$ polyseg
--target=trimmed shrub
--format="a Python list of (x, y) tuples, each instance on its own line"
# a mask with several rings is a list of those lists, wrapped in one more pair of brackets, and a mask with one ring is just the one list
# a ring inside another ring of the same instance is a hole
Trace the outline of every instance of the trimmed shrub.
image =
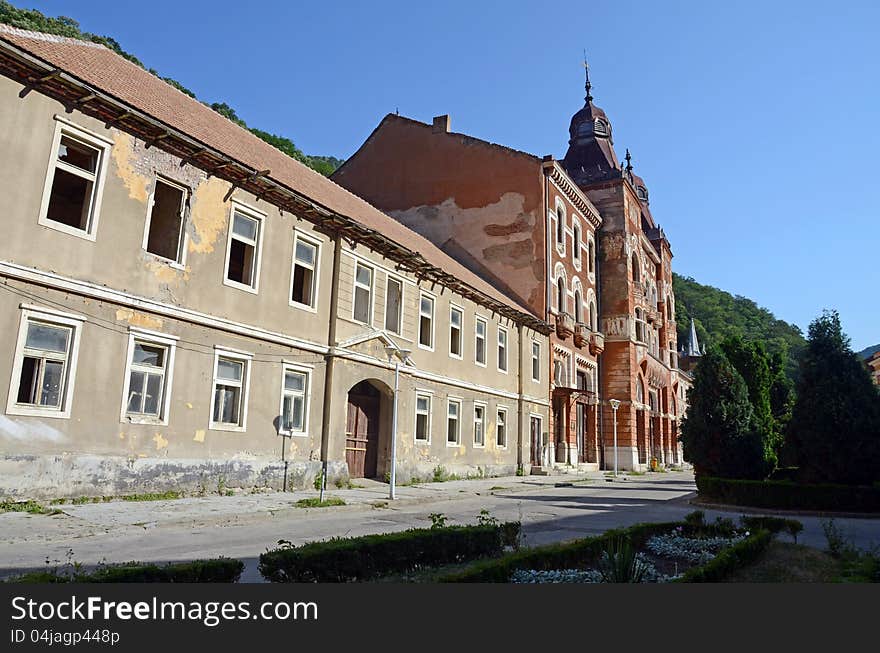
[(394, 533), (371, 535), (352, 538), (339, 538), (297, 546), (283, 546), (260, 555), (260, 572), (270, 582), (344, 582), (368, 580), (384, 574), (409, 572), (423, 567), (438, 566), (502, 554), (505, 546), (515, 546), (520, 530), (520, 523), (513, 522), (496, 525), (458, 526), (424, 529), (415, 529)]
[(772, 516), (747, 516), (743, 515), (740, 519), (742, 526), (750, 531), (767, 530), (774, 534), (777, 534), (783, 531), (787, 533), (796, 541), (798, 535), (803, 529), (803, 525), (800, 521)]
[(183, 563), (172, 563), (163, 566), (133, 562), (103, 567), (89, 573), (74, 572), (69, 574), (52, 570), (29, 573), (9, 580), (10, 582), (31, 583), (65, 583), (69, 582), (88, 583), (233, 583), (238, 581), (245, 566), (240, 560), (227, 558), (199, 560)]
[(880, 512), (880, 487), (872, 486), (856, 486), (832, 484), (799, 484), (787, 481), (761, 481), (737, 479), (726, 479), (697, 475), (696, 482), (700, 498), (726, 504), (762, 508), (866, 512)]
[(760, 530), (732, 546), (722, 550), (710, 561), (704, 565), (689, 569), (675, 582), (696, 583), (719, 582), (735, 571), (755, 561), (766, 549), (773, 540), (774, 536), (769, 530)]

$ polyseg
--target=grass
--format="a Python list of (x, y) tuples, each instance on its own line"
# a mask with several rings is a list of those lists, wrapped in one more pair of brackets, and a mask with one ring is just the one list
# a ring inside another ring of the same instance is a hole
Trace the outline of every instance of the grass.
[(170, 490), (169, 491), (158, 493), (144, 493), (115, 496), (107, 496), (64, 498), (55, 499), (50, 502), (51, 505), (66, 505), (64, 504), (77, 505), (116, 501), (139, 502), (181, 499), (183, 495), (180, 491)]
[(732, 573), (724, 582), (759, 583), (786, 583), (833, 582), (839, 580), (842, 572), (840, 562), (827, 553), (802, 545), (785, 542), (774, 541), (767, 549), (753, 564)]
[(32, 500), (20, 501), (5, 500), (0, 503), (0, 513), (5, 512), (22, 512), (30, 514), (34, 514), (53, 515), (58, 514), (62, 511), (56, 509), (48, 508), (37, 502)]
[(319, 497), (311, 497), (298, 500), (294, 505), (301, 508), (319, 508), (337, 506), (346, 505), (344, 499), (337, 497), (328, 497), (322, 502)]

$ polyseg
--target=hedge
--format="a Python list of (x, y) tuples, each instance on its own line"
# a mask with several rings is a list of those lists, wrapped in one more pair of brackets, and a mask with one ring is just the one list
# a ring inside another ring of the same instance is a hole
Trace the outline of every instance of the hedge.
[(855, 486), (832, 484), (800, 484), (789, 481), (767, 481), (727, 479), (697, 475), (696, 482), (700, 498), (726, 504), (762, 508), (863, 512), (880, 512), (880, 486)]
[(516, 545), (521, 526), (517, 521), (495, 525), (457, 526), (423, 529), (412, 529), (400, 532), (348, 538), (339, 538), (297, 546), (286, 546), (261, 553), (259, 567), (262, 576), (272, 582), (347, 582), (368, 580), (384, 574), (409, 572), (424, 567), (438, 566), (502, 554), (505, 547)]
[(731, 573), (755, 561), (767, 548), (774, 538), (774, 534), (767, 530), (762, 529), (730, 547), (723, 549), (709, 562), (701, 566), (688, 569), (676, 582), (695, 583), (719, 582), (723, 580)]
[(239, 559), (222, 558), (206, 559), (182, 563), (171, 563), (163, 566), (133, 562), (103, 567), (89, 573), (66, 573), (51, 570), (29, 573), (12, 579), (8, 582), (33, 583), (65, 583), (69, 582), (96, 583), (233, 583), (238, 581), (245, 566)]
[(507, 583), (513, 571), (520, 569), (550, 570), (588, 567), (595, 562), (606, 548), (609, 542), (622, 537), (627, 539), (636, 547), (642, 546), (651, 536), (668, 532), (681, 524), (677, 522), (638, 524), (628, 528), (610, 530), (601, 535), (563, 543), (526, 549), (492, 560), (479, 561), (462, 571), (449, 574), (440, 578), (440, 582), (458, 583), (473, 582), (484, 582)]

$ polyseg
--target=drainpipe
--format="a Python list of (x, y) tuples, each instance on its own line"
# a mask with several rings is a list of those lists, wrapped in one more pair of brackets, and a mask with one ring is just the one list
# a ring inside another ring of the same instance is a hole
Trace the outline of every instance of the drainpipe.
[(322, 477), (320, 495), (320, 500), (323, 502), (327, 478), (329, 451), (331, 403), (332, 398), (333, 376), (336, 354), (335, 355), (338, 308), (338, 292), (341, 257), (341, 237), (337, 231), (334, 241), (333, 250), (333, 267), (331, 288), (330, 309), (327, 343), (329, 350), (325, 357), (325, 372), (322, 423), (321, 446)]
[[(523, 323), (517, 325), (519, 358), (518, 367), (518, 432), (517, 455), (517, 472), (520, 473), (523, 469), (523, 443), (525, 418), (524, 411), (525, 407), (524, 396), (524, 357), (523, 352), (524, 344), (524, 332)], [(529, 360), (531, 357), (531, 351), (529, 351)]]
[[(598, 381), (596, 386), (599, 427), (599, 463), (600, 469), (605, 469), (604, 458), (605, 439), (604, 434), (604, 413), (602, 405), (603, 387), (603, 362), (604, 352), (597, 357), (597, 367)], [(601, 284), (601, 265), (602, 241), (597, 230), (596, 237), (596, 255), (595, 267), (596, 287), (596, 309), (598, 322), (597, 327), (602, 325), (602, 300), (603, 294)], [(600, 232), (604, 224), (604, 220), (599, 227)]]

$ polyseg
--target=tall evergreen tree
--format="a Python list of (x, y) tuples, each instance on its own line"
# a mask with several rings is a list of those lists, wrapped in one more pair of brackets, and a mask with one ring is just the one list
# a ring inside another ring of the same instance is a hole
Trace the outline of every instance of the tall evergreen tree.
[(810, 324), (807, 347), (801, 359), (796, 401), (788, 431), (788, 444), (796, 457), (802, 479), (808, 482), (869, 483), (880, 480), (880, 398), (866, 368), (850, 348), (849, 338), (844, 334), (836, 311), (826, 311)]

